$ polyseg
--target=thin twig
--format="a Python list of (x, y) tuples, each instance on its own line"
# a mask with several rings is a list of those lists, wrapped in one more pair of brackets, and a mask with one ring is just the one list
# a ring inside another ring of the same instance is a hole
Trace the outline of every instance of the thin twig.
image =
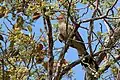
[(118, 0), (116, 0), (113, 4), (108, 10), (106, 14), (107, 16), (109, 13), (109, 11), (113, 9), (116, 4), (117, 4)]
[[(91, 43), (92, 37), (91, 39), (92, 35), (92, 34), (94, 26), (94, 21), (91, 20), (90, 23), (88, 35), (88, 44), (89, 42), (88, 46), (90, 51), (90, 55), (93, 56), (93, 52)], [(96, 16), (96, 12), (98, 8), (99, 0), (96, 0), (96, 6), (94, 11), (92, 15), (92, 19), (93, 18)]]
[[(106, 25), (108, 31), (110, 34), (110, 30), (112, 30), (113, 33), (114, 31), (112, 27), (109, 23), (104, 17), (103, 19)], [(97, 10), (100, 15), (102, 15), (102, 13), (99, 8)], [(94, 4), (90, 2), (91, 6), (92, 4), (94, 8), (95, 6), (96, 8), (95, 4)], [(108, 16), (107, 14), (106, 17)]]

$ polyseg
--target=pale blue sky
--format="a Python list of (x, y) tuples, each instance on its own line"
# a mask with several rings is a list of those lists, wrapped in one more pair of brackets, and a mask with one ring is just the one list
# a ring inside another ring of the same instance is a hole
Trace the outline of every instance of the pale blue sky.
[[(75, 66), (73, 69), (72, 69), (74, 73), (74, 78), (73, 76), (72, 80), (76, 79), (77, 80), (84, 80), (84, 70), (82, 66), (80, 65)], [(75, 49), (71, 48), (70, 48), (66, 54), (65, 57), (67, 60), (71, 62), (78, 59), (77, 51)], [(36, 21), (34, 22), (36, 23), (34, 23), (36, 27), (35, 26), (34, 31), (37, 32), (35, 33), (39, 35), (39, 32), (36, 31), (38, 31), (40, 27), (44, 28), (42, 23), (40, 23), (42, 20), (42, 18), (41, 18)], [(86, 30), (80, 29), (79, 30), (79, 31), (84, 41), (87, 42), (87, 34)], [(103, 21), (99, 20), (97, 21), (95, 21), (95, 28), (94, 28), (96, 32), (100, 30), (100, 26), (99, 23), (103, 23)], [(85, 15), (84, 19), (91, 18), (91, 14), (92, 12), (89, 8), (89, 12)], [(57, 44), (55, 45), (59, 47), (59, 45), (62, 46), (60, 45), (64, 45), (58, 41), (54, 44)], [(77, 7), (82, 8), (86, 6), (84, 5), (81, 4), (77, 5)], [(89, 24), (88, 23), (85, 23), (81, 25), (84, 26), (88, 27)], [(119, 6), (120, 6), (119, 3), (120, 5), (120, 0), (118, 4), (116, 5)], [(106, 28), (103, 28), (103, 31), (106, 31)], [(84, 12), (82, 11), (78, 12), (81, 14), (81, 12)], [(56, 23), (56, 21), (53, 21), (53, 23)], [(105, 26), (104, 23), (103, 26)], [(93, 46), (94, 48), (94, 43)], [(65, 80), (67, 79), (62, 79)]]
[[(80, 80), (84, 80), (84, 69), (83, 68), (80, 64), (78, 65), (73, 68), (74, 76), (72, 79), (73, 80), (73, 79)], [(78, 59), (77, 51), (75, 49), (71, 48), (70, 48), (66, 54), (65, 56), (66, 60), (70, 61), (70, 62), (74, 61)], [(39, 32), (40, 28), (43, 28), (44, 30), (44, 26), (42, 22), (43, 22), (42, 18), (39, 19), (34, 22), (35, 27), (33, 27), (33, 31), (35, 31), (36, 35), (40, 36), (39, 35), (40, 33)], [(87, 40), (87, 35), (86, 37), (87, 34), (85, 30), (81, 29), (79, 29), (79, 31), (85, 42), (87, 42), (84, 40)], [(62, 46), (60, 45), (64, 45), (64, 44), (59, 42), (58, 40), (56, 43), (55, 41), (55, 45), (58, 47)], [(91, 14), (88, 13), (84, 18), (90, 18)], [(82, 7), (86, 7), (84, 5), (80, 4), (77, 6)], [(81, 24), (84, 26), (88, 26), (88, 23), (84, 23), (86, 24)], [(52, 24), (56, 23), (56, 21), (51, 21), (54, 23)], [(67, 79), (62, 79), (65, 80)]]
[[(84, 70), (82, 66), (80, 65), (78, 65), (73, 68), (74, 76), (72, 80), (74, 80), (75, 77), (76, 79), (77, 80), (84, 80)], [(75, 49), (71, 48), (70, 48), (66, 54), (65, 57), (67, 60), (71, 62), (78, 59), (77, 51)], [(33, 27), (33, 32), (37, 33), (35, 34), (39, 36), (40, 34), (40, 28), (43, 28), (44, 30), (44, 26), (43, 23), (42, 18), (39, 19), (34, 22), (35, 27)], [(81, 29), (79, 29), (79, 31), (84, 41), (87, 42), (87, 32), (85, 30)], [(100, 27), (98, 25), (100, 24), (98, 23), (102, 21), (96, 21), (95, 25), (95, 29), (96, 31), (100, 29)], [(87, 12), (87, 16), (86, 14), (84, 18), (90, 18), (91, 16), (91, 12), (92, 12), (90, 9), (88, 14)], [(58, 47), (62, 45), (64, 45), (58, 41), (56, 42), (56, 46), (58, 46)], [(80, 7), (82, 8), (86, 6), (85, 5), (79, 4), (77, 7), (81, 8)], [(90, 24), (86, 23), (84, 24), (82, 24), (82, 26), (86, 26), (86, 27)], [(4, 21), (8, 24), (6, 25), (10, 25), (9, 28), (12, 26), (8, 23), (10, 22)], [(5, 19), (0, 19), (0, 23), (4, 22), (3, 21), (1, 21)], [(5, 31), (8, 29), (4, 28), (2, 29)], [(120, 2), (119, 0), (118, 6), (120, 6)], [(56, 23), (56, 21), (51, 21), (54, 23)], [(82, 11), (78, 13), (82, 14), (80, 13), (84, 11)], [(106, 31), (105, 27), (104, 30), (105, 31)], [(62, 79), (65, 80), (67, 79)]]

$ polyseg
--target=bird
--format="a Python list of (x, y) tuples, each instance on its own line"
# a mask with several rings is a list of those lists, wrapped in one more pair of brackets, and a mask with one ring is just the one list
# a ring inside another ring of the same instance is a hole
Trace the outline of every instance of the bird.
[(68, 40), (68, 45), (73, 48), (75, 48), (78, 52), (79, 59), (80, 57), (82, 60), (81, 65), (83, 65), (86, 69), (88, 67), (97, 71), (98, 69), (98, 65), (94, 59), (93, 60), (93, 56), (92, 58), (87, 51), (86, 46), (85, 48), (85, 44), (81, 36), (77, 30), (73, 35), (73, 36), (72, 40), (70, 37), (69, 41), (68, 38), (70, 34), (75, 27), (74, 26), (70, 24), (66, 25), (65, 17), (64, 14), (61, 14), (57, 17), (58, 21), (58, 37), (59, 41), (64, 43)]
[[(59, 33), (58, 37), (59, 41), (65, 43), (67, 40), (70, 34), (75, 27), (73, 25), (69, 24), (68, 23), (68, 28), (67, 28), (64, 15), (62, 14), (57, 17), (58, 21), (58, 32), (59, 30), (58, 34)], [(88, 53), (83, 40), (81, 36), (77, 30), (73, 35), (73, 36), (72, 40), (70, 37), (69, 44), (68, 45), (73, 48), (76, 48), (79, 54), (78, 55), (82, 57), (88, 55)]]

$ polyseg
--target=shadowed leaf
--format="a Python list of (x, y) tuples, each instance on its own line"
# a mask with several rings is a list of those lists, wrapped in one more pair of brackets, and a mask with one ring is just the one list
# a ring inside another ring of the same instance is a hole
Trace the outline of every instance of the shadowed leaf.
[(2, 35), (0, 35), (0, 40), (4, 41), (4, 39)]

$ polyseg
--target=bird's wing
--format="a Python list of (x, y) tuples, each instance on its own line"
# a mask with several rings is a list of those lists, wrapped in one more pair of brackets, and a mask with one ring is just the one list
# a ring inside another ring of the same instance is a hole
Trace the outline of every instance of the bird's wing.
[(84, 56), (89, 54), (88, 53), (83, 40), (81, 36), (78, 31), (75, 33), (75, 37), (70, 41), (71, 43), (73, 48), (76, 48), (80, 56)]

